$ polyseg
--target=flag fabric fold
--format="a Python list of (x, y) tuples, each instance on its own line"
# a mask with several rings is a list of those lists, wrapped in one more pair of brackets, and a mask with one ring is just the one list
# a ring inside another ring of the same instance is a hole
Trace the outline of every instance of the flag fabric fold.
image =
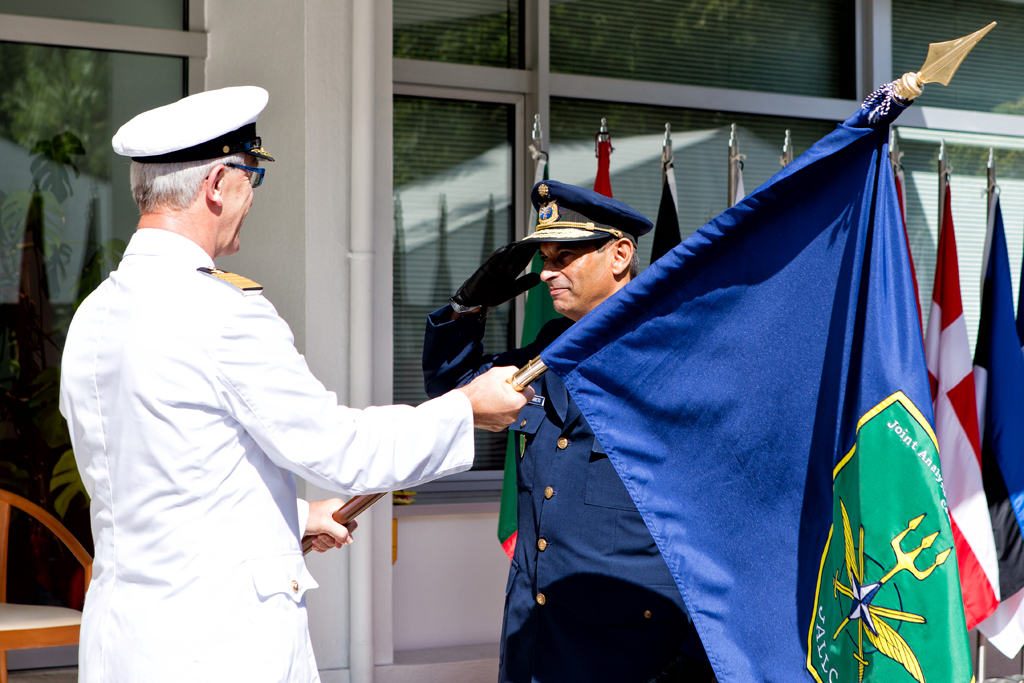
[(720, 682), (857, 680), (876, 681), (971, 681), (972, 672), (950, 527), (934, 440), (929, 382), (891, 167), (886, 157), (889, 125), (903, 108), (893, 101), (876, 123), (864, 108), (745, 199), (702, 228), (577, 323), (541, 354), (545, 363), (561, 377), (605, 449), (662, 552), (692, 616)]
[(945, 187), (943, 220), (940, 230), (932, 301), (926, 343), (926, 355), (934, 409), (936, 434), (943, 467), (968, 630), (993, 613), (999, 601), (999, 571), (991, 522), (982, 480), (980, 439), (974, 377), (967, 328), (963, 313), (956, 244), (951, 208), (951, 193), (948, 183)]
[(987, 258), (984, 273), (981, 316), (975, 352), (975, 377), (982, 430), (982, 472), (999, 566), (999, 590), (1003, 602), (991, 617), (979, 625), (979, 630), (1005, 655), (1012, 658), (1024, 644), (1024, 610), (1021, 592), (1024, 587), (1024, 542), (1020, 531), (1024, 513), (1024, 427), (1024, 359), (1014, 317), (1013, 296), (1005, 234), (997, 192), (993, 194), (990, 210)]

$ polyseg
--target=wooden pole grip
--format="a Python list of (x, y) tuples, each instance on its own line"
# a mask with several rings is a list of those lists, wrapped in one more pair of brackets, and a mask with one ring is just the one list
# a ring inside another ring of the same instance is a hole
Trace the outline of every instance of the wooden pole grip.
[[(360, 514), (366, 510), (379, 500), (391, 492), (383, 492), (385, 493), (370, 494), (354, 496), (349, 500), (332, 515), (333, 519), (339, 524), (344, 525), (353, 520)], [(302, 549), (303, 555), (306, 555), (312, 550), (314, 535), (308, 535), (303, 537), (302, 542)]]

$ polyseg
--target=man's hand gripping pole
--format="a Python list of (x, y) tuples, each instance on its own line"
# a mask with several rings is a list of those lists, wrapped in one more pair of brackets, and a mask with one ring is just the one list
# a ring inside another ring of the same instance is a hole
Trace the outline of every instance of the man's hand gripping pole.
[(540, 377), (548, 368), (538, 355), (521, 368), (507, 380), (515, 391), (521, 392), (534, 381)]

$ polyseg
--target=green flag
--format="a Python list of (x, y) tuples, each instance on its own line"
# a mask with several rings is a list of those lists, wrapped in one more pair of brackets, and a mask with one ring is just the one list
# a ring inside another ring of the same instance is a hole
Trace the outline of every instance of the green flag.
[[(514, 553), (517, 531), (517, 503), (516, 458), (521, 457), (524, 444), (515, 443), (514, 434), (510, 432), (508, 438), (498, 525), (498, 538), (510, 559)], [(549, 321), (559, 317), (554, 308), (550, 294), (546, 286), (536, 286), (527, 293), (523, 329), (520, 346), (525, 346), (533, 342), (542, 327)], [(548, 179), (547, 159), (545, 154), (539, 154), (537, 161), (535, 183)], [(544, 266), (538, 253), (531, 263), (531, 272), (540, 273)], [(528, 226), (532, 228), (536, 223), (536, 212), (531, 210), (531, 218)]]
[(824, 550), (808, 642), (808, 668), (818, 681), (919, 681), (954, 681), (968, 681), (972, 670), (950, 525), (942, 484), (936, 440), (929, 423), (902, 391), (896, 393), (860, 419), (854, 448), (836, 466), (833, 475), (833, 526)]

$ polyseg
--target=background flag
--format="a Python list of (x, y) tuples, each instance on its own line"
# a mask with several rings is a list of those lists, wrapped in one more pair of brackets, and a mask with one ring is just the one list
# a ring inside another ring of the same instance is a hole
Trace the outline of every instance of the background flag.
[(731, 207), (739, 203), (746, 195), (744, 188), (742, 173), (745, 156), (739, 152), (738, 128), (734, 122), (730, 128), (730, 134), (728, 152), (728, 206)]
[(861, 110), (738, 205), (719, 216), (582, 319), (541, 354), (546, 364), (561, 376), (613, 462), (663, 554), (685, 600), (720, 681), (847, 681), (971, 681), (972, 670), (953, 544), (934, 439), (929, 385), (891, 167), (886, 157), (889, 122), (903, 109), (882, 91), (868, 99), (874, 111)]
[(997, 192), (991, 192), (988, 247), (984, 279), (981, 316), (975, 354), (975, 374), (982, 426), (982, 471), (999, 564), (999, 587), (1003, 602), (993, 615), (979, 625), (981, 632), (1007, 657), (1013, 658), (1024, 644), (1024, 608), (1022, 604), (1024, 581), (1024, 548), (1020, 525), (1024, 515), (1024, 416), (1024, 359), (1014, 317), (1011, 278), (1004, 230)]
[(674, 166), (674, 160), (668, 126), (666, 123), (666, 139), (663, 147), (662, 160), (662, 171), (663, 183), (662, 192), (652, 245), (651, 263), (655, 261), (681, 242), (678, 215), (678, 204)]
[(910, 268), (914, 284), (915, 301), (917, 306), (918, 316), (923, 328), (923, 322), (920, 293), (916, 276), (916, 270), (910, 248), (909, 237), (906, 226), (906, 212), (903, 188), (905, 186), (904, 171), (900, 160), (902, 153), (898, 151), (895, 131), (891, 131), (890, 138), (890, 160), (893, 167), (895, 188), (900, 208), (900, 215), (904, 231)]
[(992, 527), (982, 481), (980, 440), (974, 378), (967, 328), (963, 313), (954, 227), (951, 212), (951, 193), (948, 184), (943, 184), (944, 198), (928, 333), (925, 348), (935, 416), (935, 429), (944, 473), (968, 630), (973, 628), (995, 610), (999, 600), (999, 573)]
[(594, 191), (608, 197), (612, 197), (612, 190), (610, 180), (610, 156), (613, 150), (606, 119), (602, 117), (599, 131), (595, 137), (595, 152), (598, 162), (597, 174), (595, 178)]
[[(498, 539), (509, 558), (513, 558), (517, 534), (517, 502), (518, 496), (516, 476), (516, 462), (517, 452), (514, 436), (510, 431), (508, 438), (498, 523)], [(523, 330), (520, 346), (524, 346), (533, 342), (542, 327), (549, 321), (557, 317), (549, 291), (546, 285), (541, 284), (528, 291), (526, 295)], [(539, 149), (539, 139), (534, 153), (536, 161), (534, 185), (549, 178), (547, 154)], [(540, 273), (544, 265), (536, 253), (531, 264), (531, 272)], [(536, 226), (537, 220), (536, 210), (532, 208), (527, 226), (528, 231)]]

